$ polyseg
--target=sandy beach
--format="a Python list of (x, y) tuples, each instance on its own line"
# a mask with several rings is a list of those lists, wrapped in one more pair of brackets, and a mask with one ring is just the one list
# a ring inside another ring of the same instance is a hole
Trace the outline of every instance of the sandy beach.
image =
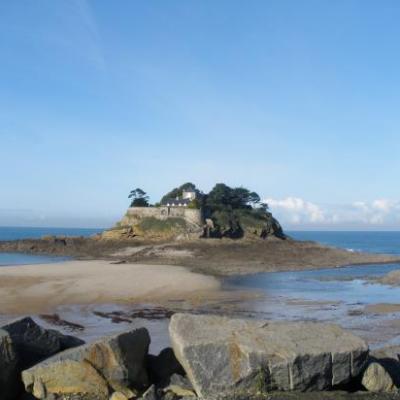
[(90, 260), (92, 261), (71, 261), (59, 263), (34, 265), (2, 267), (0, 271), (0, 292), (2, 313), (29, 313), (46, 312), (60, 305), (77, 304), (94, 304), (127, 302), (132, 303), (161, 300), (182, 299), (205, 296), (210, 292), (216, 292), (220, 286), (219, 281), (213, 277), (193, 273), (182, 267), (162, 265), (124, 264), (114, 264), (108, 261)]

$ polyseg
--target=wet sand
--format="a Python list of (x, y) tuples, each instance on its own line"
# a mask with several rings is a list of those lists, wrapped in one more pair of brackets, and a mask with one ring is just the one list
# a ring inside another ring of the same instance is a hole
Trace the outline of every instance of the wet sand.
[(391, 272), (387, 274), (383, 277), (379, 279), (375, 280), (378, 282), (382, 284), (393, 286), (400, 286), (400, 271), (391, 271)]
[(7, 267), (0, 268), (0, 293), (2, 306), (0, 318), (0, 324), (23, 314), (33, 315), (40, 325), (76, 335), (87, 341), (91, 341), (99, 337), (134, 327), (146, 326), (152, 334), (151, 350), (154, 354), (169, 345), (167, 330), (170, 314), (178, 312), (208, 313), (235, 317), (280, 320), (315, 320), (338, 324), (362, 337), (374, 348), (387, 344), (398, 344), (400, 304), (364, 304), (333, 300), (312, 300), (287, 296), (267, 294), (254, 288), (250, 289), (230, 286), (216, 278), (194, 273), (185, 268), (165, 265), (114, 264), (110, 261), (68, 261), (63, 263)]
[(377, 303), (379, 304), (372, 304), (365, 307), (364, 312), (370, 314), (382, 314), (395, 313), (399, 313), (400, 311), (400, 304), (399, 304)]
[(70, 261), (60, 263), (4, 267), (0, 268), (0, 285), (1, 313), (6, 314), (15, 314), (45, 312), (51, 310), (60, 305), (77, 304), (135, 303), (179, 298), (183, 299), (208, 297), (210, 293), (218, 291), (220, 284), (216, 278), (193, 273), (182, 267), (161, 265), (125, 264), (114, 264), (108, 261), (93, 260), (91, 261)]

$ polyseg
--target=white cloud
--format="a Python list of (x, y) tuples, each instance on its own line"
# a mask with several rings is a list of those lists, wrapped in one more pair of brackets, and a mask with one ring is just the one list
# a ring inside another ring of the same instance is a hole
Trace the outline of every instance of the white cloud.
[(371, 224), (377, 224), (396, 223), (400, 221), (400, 201), (397, 201), (385, 199), (378, 199), (369, 203), (367, 202), (361, 202), (361, 201), (353, 203), (354, 208), (360, 211), (360, 218), (363, 222)]
[(296, 197), (288, 197), (283, 199), (265, 199), (274, 215), (284, 224), (291, 225), (334, 226), (360, 226), (383, 227), (400, 227), (400, 200), (378, 199), (369, 202), (363, 201), (357, 201), (349, 204), (333, 205), (324, 205), (318, 204)]
[(317, 205), (311, 202), (306, 201), (300, 198), (294, 197), (288, 197), (282, 200), (268, 199), (265, 200), (269, 206), (272, 211), (277, 210), (278, 212), (282, 211), (287, 213), (287, 217), (291, 223), (296, 223), (309, 222), (316, 223), (325, 221), (325, 217), (323, 212), (321, 208)]

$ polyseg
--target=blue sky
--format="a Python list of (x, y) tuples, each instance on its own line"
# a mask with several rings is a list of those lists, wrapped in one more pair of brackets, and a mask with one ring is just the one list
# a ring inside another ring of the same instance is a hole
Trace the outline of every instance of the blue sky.
[(398, 181), (400, 166), (400, 5), (398, 1), (340, 0), (197, 1), (63, 0), (0, 1), (0, 166), (2, 173), (0, 189), (0, 225), (65, 226), (108, 226), (123, 214), (128, 204), (127, 193), (133, 188), (142, 186), (156, 202), (163, 193), (185, 181), (192, 181), (207, 192), (215, 182), (248, 186), (269, 201), (272, 210), (288, 228), (329, 229), (400, 229), (400, 191)]

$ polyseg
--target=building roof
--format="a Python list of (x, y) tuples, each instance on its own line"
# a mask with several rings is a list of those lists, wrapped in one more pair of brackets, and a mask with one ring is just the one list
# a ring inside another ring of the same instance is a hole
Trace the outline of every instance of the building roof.
[(179, 206), (179, 205), (183, 206), (187, 205), (186, 206), (193, 200), (189, 199), (183, 199), (169, 198), (162, 202), (162, 205), (166, 205)]

